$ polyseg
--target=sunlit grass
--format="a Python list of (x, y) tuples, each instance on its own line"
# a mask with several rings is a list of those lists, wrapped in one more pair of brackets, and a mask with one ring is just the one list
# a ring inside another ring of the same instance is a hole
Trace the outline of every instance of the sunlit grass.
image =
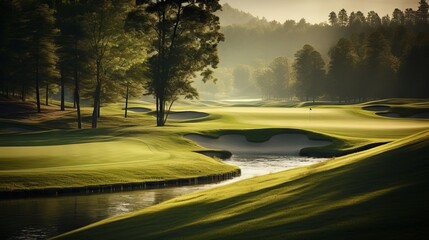
[(372, 149), (309, 166), (241, 181), (234, 184), (180, 197), (152, 207), (123, 216), (107, 219), (64, 235), (61, 239), (178, 239), (321, 239), (360, 239), (364, 238), (377, 239), (416, 239), (427, 234), (426, 219), (429, 209), (426, 201), (429, 196), (427, 189), (429, 169), (427, 158), (429, 151), (429, 131), (424, 132)]
[[(26, 189), (61, 188), (120, 183), (152, 181), (202, 176), (233, 171), (233, 167), (194, 152), (204, 149), (182, 136), (191, 133), (196, 133), (217, 136), (231, 131), (248, 136), (249, 140), (261, 141), (279, 133), (299, 131), (312, 137), (333, 140), (333, 145), (321, 148), (304, 149), (303, 152), (310, 155), (337, 155), (352, 152), (401, 138), (428, 128), (429, 121), (425, 119), (391, 118), (377, 116), (374, 112), (363, 110), (361, 105), (323, 105), (308, 107), (289, 108), (277, 107), (233, 107), (224, 102), (211, 102), (209, 107), (207, 104), (191, 103), (178, 105), (172, 110), (179, 111), (195, 111), (209, 113), (208, 117), (180, 120), (170, 120), (165, 128), (155, 127), (155, 118), (149, 113), (128, 111), (128, 118), (123, 117), (123, 103), (112, 104), (102, 108), (98, 129), (89, 129), (90, 123), (91, 108), (87, 107), (81, 108), (84, 119), (84, 130), (68, 129), (76, 127), (74, 110), (70, 109), (61, 116), (53, 117), (50, 112), (18, 120), (8, 119), (0, 119), (1, 128), (0, 141), (0, 189), (4, 191)], [(153, 104), (140, 101), (134, 101), (128, 106), (153, 109)], [(416, 108), (415, 104), (404, 101), (404, 106)], [(427, 103), (418, 103), (419, 108), (427, 108)]]

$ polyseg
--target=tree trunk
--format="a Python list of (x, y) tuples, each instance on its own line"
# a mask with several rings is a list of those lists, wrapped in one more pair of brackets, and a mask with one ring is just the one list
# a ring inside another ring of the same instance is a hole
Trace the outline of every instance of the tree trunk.
[(99, 108), (98, 104), (99, 104), (98, 96), (99, 86), (97, 83), (96, 88), (94, 95), (93, 111), (92, 116), (92, 128), (97, 128), (98, 109)]
[(159, 113), (159, 98), (157, 94), (157, 92), (155, 96), (156, 100), (156, 113), (157, 121), (156, 121), (158, 125)]
[(22, 102), (25, 102), (26, 98), (25, 100), (25, 92), (26, 90), (25, 83), (23, 83), (21, 91), (21, 98)]
[(159, 105), (157, 121), (157, 126), (164, 126), (165, 108), (165, 100), (163, 96), (160, 96), (159, 99), (158, 105), (159, 103)]
[(100, 90), (100, 70), (101, 64), (99, 60), (97, 60), (96, 63), (96, 89), (94, 95), (94, 100), (92, 118), (92, 128), (97, 128), (97, 122), (99, 114), (99, 108), (100, 100), (99, 102)]
[(49, 84), (46, 84), (46, 88), (45, 101), (45, 105), (48, 106), (49, 104)]
[(125, 110), (124, 117), (127, 118), (128, 103), (129, 93), (129, 85), (127, 82), (126, 91), (125, 106)]
[(76, 109), (76, 96), (74, 93), (73, 98), (73, 108)]
[(75, 80), (75, 100), (77, 112), (77, 117), (78, 129), (81, 129), (82, 127), (81, 113), (80, 108), (80, 101), (79, 84), (77, 78)]
[(40, 104), (40, 100), (39, 83), (39, 49), (38, 42), (36, 42), (37, 46), (36, 59), (36, 76), (36, 92), (37, 110), (39, 114), (41, 111)]
[(64, 73), (62, 69), (60, 70), (61, 89), (61, 111), (65, 111), (65, 84)]
[(9, 80), (6, 79), (5, 82), (6, 87), (5, 85), (6, 90), (5, 88), (6, 93), (6, 97), (9, 98), (9, 93), (10, 95), (9, 91), (10, 93), (9, 88)]
[(37, 108), (37, 112), (39, 113), (41, 112), (40, 101), (39, 83), (38, 67), (37, 65), (36, 67), (36, 94)]
[(101, 117), (101, 82), (100, 84), (98, 94), (98, 102), (97, 115), (97, 119)]
[(82, 121), (80, 107), (80, 90), (78, 74), (78, 69), (77, 62), (78, 64), (77, 48), (77, 44), (76, 40), (74, 45), (75, 49), (75, 54), (74, 73), (75, 89), (74, 100), (74, 104), (77, 110), (77, 117), (78, 129), (81, 129), (82, 127)]
[(171, 111), (172, 106), (175, 101), (173, 99), (170, 104), (169, 105), (169, 106), (165, 115), (164, 124), (165, 124)]

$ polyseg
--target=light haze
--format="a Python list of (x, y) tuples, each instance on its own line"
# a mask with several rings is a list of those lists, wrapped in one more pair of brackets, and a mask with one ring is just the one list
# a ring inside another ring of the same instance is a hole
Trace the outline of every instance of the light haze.
[(316, 23), (327, 22), (329, 13), (332, 11), (338, 13), (343, 7), (349, 15), (352, 11), (362, 11), (365, 15), (370, 11), (374, 11), (378, 13), (380, 17), (387, 15), (392, 16), (392, 12), (396, 8), (403, 10), (410, 8), (417, 10), (419, 0), (220, 0), (221, 4), (227, 3), (234, 8), (250, 13), (255, 16), (262, 18), (263, 17), (270, 21), (275, 20), (281, 23), (290, 19), (298, 21), (302, 18), (305, 18), (307, 22)]

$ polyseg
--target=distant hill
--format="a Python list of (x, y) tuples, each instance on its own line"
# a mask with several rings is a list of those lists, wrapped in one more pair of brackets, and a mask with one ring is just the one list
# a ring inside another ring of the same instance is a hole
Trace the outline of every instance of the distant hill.
[(259, 20), (260, 19), (254, 16), (249, 13), (236, 9), (230, 6), (229, 4), (225, 3), (222, 7), (222, 11), (217, 12), (216, 15), (220, 17), (220, 22), (221, 26), (238, 25), (244, 25), (250, 22)]
[(225, 35), (225, 42), (220, 43), (219, 47), (220, 67), (232, 68), (241, 64), (251, 65), (269, 62), (276, 57), (285, 56), (292, 59), (295, 53), (305, 44), (312, 44), (322, 55), (326, 60), (329, 49), (340, 37), (336, 30), (322, 25), (315, 25), (307, 23), (304, 19), (298, 22), (292, 20), (288, 20), (283, 23), (278, 22), (256, 17), (251, 14), (232, 7), (226, 3), (222, 6), (222, 10), (215, 14), (219, 16), (223, 34)]

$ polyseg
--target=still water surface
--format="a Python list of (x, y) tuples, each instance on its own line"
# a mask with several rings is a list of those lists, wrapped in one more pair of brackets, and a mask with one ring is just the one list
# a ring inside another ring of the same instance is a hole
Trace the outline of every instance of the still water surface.
[(221, 183), (167, 188), (159, 189), (133, 191), (101, 194), (52, 197), (22, 199), (0, 200), (0, 239), (23, 239), (27, 240), (36, 239), (45, 239), (89, 224), (107, 218), (123, 214), (154, 205), (159, 203), (179, 196), (197, 191), (211, 188), (244, 179), (320, 162), (324, 160), (320, 158), (293, 157), (289, 156), (255, 155), (247, 156), (245, 155), (234, 156), (225, 162), (240, 167), (242, 172), (242, 176)]

